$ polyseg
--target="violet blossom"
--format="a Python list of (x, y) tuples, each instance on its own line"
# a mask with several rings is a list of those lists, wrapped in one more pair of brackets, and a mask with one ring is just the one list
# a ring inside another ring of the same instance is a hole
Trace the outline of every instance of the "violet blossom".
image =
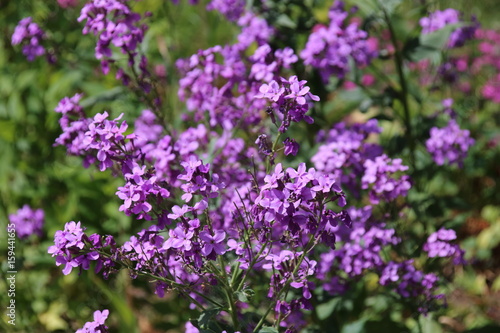
[(35, 23), (31, 17), (26, 17), (20, 21), (16, 27), (12, 36), (12, 45), (23, 44), (22, 52), (27, 58), (29, 62), (33, 61), (37, 57), (44, 55), (46, 53), (46, 49), (41, 45), (42, 41), (45, 37), (45, 32), (41, 29), (37, 23)]
[(93, 315), (94, 320), (92, 322), (88, 322), (81, 328), (76, 331), (76, 333), (107, 333), (108, 331), (108, 327), (104, 324), (107, 319), (109, 315), (109, 310), (106, 309), (102, 311), (96, 310)]
[[(462, 22), (460, 12), (451, 8), (449, 8), (442, 11), (438, 10), (432, 13), (427, 17), (421, 18), (419, 22), (422, 27), (422, 33), (427, 34), (443, 28), (448, 25)], [(459, 27), (452, 32), (449, 38), (448, 47), (451, 48), (463, 46), (466, 41), (474, 38), (475, 32), (478, 27), (477, 21), (468, 26)]]
[(448, 125), (442, 128), (433, 127), (430, 131), (430, 137), (426, 142), (426, 147), (436, 164), (441, 165), (447, 164), (451, 165), (455, 164), (461, 167), (469, 149), (473, 145), (475, 141), (474, 139), (470, 138), (470, 132), (467, 130), (461, 130), (456, 121), (452, 119), (449, 121)]
[(40, 237), (43, 235), (44, 215), (44, 211), (41, 209), (32, 209), (29, 205), (25, 205), (15, 213), (9, 215), (9, 219), (10, 223), (14, 224), (15, 232), (19, 239), (25, 239), (34, 234)]
[(456, 244), (451, 244), (449, 243), (457, 238), (456, 234), (454, 230), (441, 228), (437, 231), (431, 234), (428, 238), (426, 242), (423, 247), (424, 251), (428, 252), (428, 256), (432, 258), (437, 257), (453, 257), (453, 261), (455, 265), (466, 263), (463, 257), (464, 251)]
[(370, 47), (367, 41), (368, 34), (364, 31), (359, 29), (355, 22), (345, 26), (343, 21), (347, 18), (348, 14), (344, 9), (343, 2), (337, 0), (329, 12), (330, 23), (328, 27), (321, 27), (310, 35), (305, 47), (301, 52), (300, 55), (306, 65), (310, 65), (319, 71), (324, 82), (328, 82), (329, 79), (333, 74), (343, 79), (350, 70), (350, 66), (349, 61), (352, 59), (357, 66), (366, 66), (376, 54)]

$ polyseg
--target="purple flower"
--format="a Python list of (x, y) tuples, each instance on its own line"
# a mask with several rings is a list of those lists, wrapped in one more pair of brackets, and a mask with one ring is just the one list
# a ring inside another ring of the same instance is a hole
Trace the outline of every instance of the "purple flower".
[(44, 222), (44, 211), (41, 209), (33, 209), (27, 205), (25, 205), (14, 214), (10, 214), (9, 217), (10, 223), (15, 224), (15, 233), (19, 239), (24, 239), (29, 237), (30, 235), (35, 234), (40, 237), (41, 237), (43, 233), (42, 230)]
[(415, 268), (413, 264), (413, 260), (408, 260), (401, 263), (391, 262), (387, 263), (380, 276), (379, 283), (384, 286), (389, 285), (404, 298), (412, 298), (420, 305), (419, 310), (423, 314), (427, 313), (434, 303), (438, 300), (444, 298), (444, 295), (440, 294), (435, 294), (438, 286), (437, 283), (439, 279), (436, 275), (431, 273), (427, 274)]
[(200, 238), (203, 242), (203, 246), (201, 250), (202, 254), (208, 257), (213, 254), (222, 255), (226, 252), (226, 246), (222, 243), (226, 237), (226, 233), (224, 231), (220, 230), (215, 231), (214, 235), (205, 230), (200, 232)]
[[(106, 59), (112, 57), (111, 44), (120, 49), (122, 53), (129, 56), (129, 66), (135, 65), (135, 58), (138, 46), (142, 43), (147, 26), (138, 24), (141, 18), (139, 14), (132, 12), (124, 0), (91, 0), (82, 9), (78, 21), (86, 21), (83, 30), (84, 34), (91, 33), (98, 37), (95, 53), (96, 59), (102, 60), (102, 68), (104, 73), (108, 72), (108, 67), (109, 63)], [(142, 63), (140, 67), (142, 75), (148, 75), (147, 71)], [(146, 59), (142, 59), (143, 63)], [(127, 79), (122, 77), (124, 81)]]
[(289, 168), (284, 173), (281, 163), (278, 163), (272, 173), (264, 177), (264, 184), (260, 186), (260, 193), (255, 199), (255, 203), (252, 209), (252, 215), (256, 222), (253, 227), (257, 229), (263, 227), (272, 229), (272, 238), (277, 241), (293, 243), (300, 242), (307, 235), (322, 238), (326, 244), (333, 247), (335, 238), (331, 231), (332, 226), (337, 224), (339, 220), (349, 221), (343, 217), (343, 212), (337, 213), (325, 208), (325, 202), (336, 201), (340, 208), (346, 204), (344, 194), (331, 175), (321, 173), (311, 168), (307, 171), (305, 163), (301, 163), (297, 169)]
[(242, 28), (241, 32), (238, 36), (238, 41), (242, 47), (246, 48), (255, 42), (259, 45), (261, 45), (269, 41), (269, 39), (274, 35), (274, 29), (268, 25), (267, 21), (263, 18), (255, 15), (255, 13), (247, 12), (241, 16), (237, 22)]
[(33, 61), (36, 57), (44, 55), (46, 52), (45, 48), (40, 44), (45, 37), (45, 33), (37, 24), (33, 22), (31, 17), (26, 17), (20, 21), (16, 27), (14, 32), (12, 36), (12, 45), (17, 45), (23, 43), (23, 47), (22, 52), (27, 57), (28, 61)]
[(305, 47), (301, 52), (300, 55), (306, 65), (311, 65), (319, 71), (324, 82), (328, 82), (331, 75), (335, 75), (342, 78), (350, 71), (350, 63), (351, 58), (357, 66), (362, 66), (367, 65), (376, 54), (371, 50), (367, 41), (367, 33), (359, 29), (356, 23), (352, 23), (345, 27), (343, 21), (349, 16), (344, 10), (342, 2), (337, 1), (330, 10), (329, 16), (331, 21), (329, 27), (321, 27), (310, 35)]
[[(419, 22), (422, 28), (422, 33), (427, 34), (443, 28), (448, 25), (461, 22), (461, 13), (455, 9), (449, 8), (442, 11), (436, 11), (432, 13), (427, 17), (421, 18)], [(448, 47), (451, 48), (463, 46), (466, 40), (473, 39), (476, 31), (479, 26), (477, 22), (473, 24), (455, 29), (451, 34), (448, 43)]]
[(372, 160), (376, 157), (382, 155), (382, 147), (376, 144), (366, 142), (370, 135), (380, 133), (381, 129), (376, 120), (372, 119), (365, 123), (360, 123), (349, 126), (342, 122), (335, 125), (332, 129), (327, 132), (320, 132), (318, 136), (318, 141), (322, 143), (319, 147), (318, 151), (311, 159), (316, 169), (325, 173), (332, 173), (341, 185), (347, 187), (358, 198), (360, 194), (360, 187), (359, 176), (363, 174), (365, 169), (364, 164), (367, 160)]
[(200, 332), (189, 320), (185, 325), (185, 333), (198, 333)]
[(298, 61), (298, 57), (290, 47), (285, 47), (284, 49), (280, 49), (275, 51), (275, 56), (279, 62), (281, 62), (285, 68), (290, 68), (291, 64), (295, 63)]
[(266, 256), (265, 258), (268, 262), (262, 265), (262, 268), (268, 270), (272, 271), (273, 269), (280, 270), (281, 270), (285, 267), (281, 265), (283, 264), (282, 263), (289, 261), (295, 258), (295, 256), (293, 252), (288, 250), (283, 250), (277, 255), (271, 254)]
[(177, 227), (174, 229), (169, 231), (169, 239), (165, 242), (164, 247), (166, 249), (172, 248), (176, 249), (180, 249), (182, 251), (187, 251), (191, 250), (192, 246), (192, 239), (194, 235), (194, 231), (190, 230), (186, 231), (181, 227)]
[(79, 104), (82, 94), (76, 94), (71, 97), (66, 97), (61, 100), (55, 109), (55, 111), (62, 114), (59, 123), (63, 132), (55, 141), (54, 146), (62, 145), (66, 147), (68, 154), (72, 155), (81, 156), (86, 154), (87, 143), (85, 135), (92, 120), (85, 117), (83, 109)]
[[(90, 239), (96, 239), (95, 235), (90, 238), (86, 236), (80, 222), (76, 223), (72, 221), (66, 224), (63, 231), (59, 230), (55, 233), (54, 240), (54, 244), (48, 248), (48, 252), (54, 257), (56, 257), (56, 266), (64, 265), (63, 274), (67, 275), (71, 273), (72, 269), (76, 267), (80, 267), (85, 270), (89, 268), (90, 261), (96, 261), (100, 259), (99, 255), (93, 248), (102, 246), (99, 241), (95, 242)], [(87, 252), (83, 252), (86, 243), (92, 243), (92, 249)]]
[(124, 153), (126, 144), (124, 139), (131, 139), (136, 137), (133, 134), (125, 136), (128, 125), (124, 120), (119, 126), (117, 121), (122, 118), (123, 114), (113, 120), (109, 120), (106, 118), (110, 115), (106, 112), (96, 114), (92, 122), (88, 126), (88, 130), (85, 134), (84, 144), (86, 145), (86, 150), (95, 150), (100, 170), (103, 171), (113, 166), (114, 164), (113, 160), (125, 158), (125, 154)]
[(435, 257), (453, 257), (453, 261), (456, 265), (465, 263), (463, 256), (464, 252), (458, 245), (454, 244), (450, 244), (450, 241), (454, 240), (457, 238), (456, 234), (454, 230), (442, 228), (436, 232), (432, 233), (428, 238), (426, 242), (423, 247), (424, 251), (428, 252), (428, 256), (432, 258)]
[[(306, 86), (304, 86), (305, 81), (303, 81), (299, 82), (296, 76), (292, 76), (289, 81), (290, 83), (290, 93), (283, 98), (288, 99), (293, 99), (295, 100), (297, 104), (302, 105), (306, 104), (306, 100), (304, 96), (308, 96), (310, 88)], [(310, 95), (312, 100), (314, 100), (318, 101), (320, 99), (316, 96), (312, 95)]]
[(183, 205), (183, 207), (180, 207), (176, 205), (172, 207), (172, 213), (170, 214), (168, 214), (168, 218), (172, 219), (174, 220), (184, 216), (187, 212), (191, 211), (191, 207), (187, 206), (188, 205)]
[(131, 172), (124, 175), (126, 182), (123, 187), (119, 187), (117, 192), (115, 194), (125, 202), (120, 206), (119, 210), (124, 211), (126, 215), (136, 214), (138, 219), (143, 219), (150, 220), (151, 218), (149, 213), (152, 209), (152, 205), (147, 201), (155, 199), (166, 198), (170, 196), (170, 192), (165, 188), (161, 186), (156, 176), (146, 172), (146, 166), (141, 166), (134, 164)]
[(266, 98), (271, 100), (277, 103), (282, 96), (285, 91), (284, 87), (281, 87), (276, 81), (272, 80), (269, 84), (263, 84), (259, 89), (259, 93), (254, 97), (259, 98)]
[(90, 322), (88, 322), (81, 328), (76, 331), (76, 333), (107, 333), (108, 331), (108, 327), (104, 324), (109, 315), (109, 310), (106, 309), (102, 311), (95, 311), (93, 317), (94, 317), (94, 321)]
[(450, 120), (447, 126), (441, 128), (433, 127), (430, 131), (430, 137), (426, 142), (426, 146), (437, 165), (451, 164), (449, 165), (456, 164), (459, 166), (463, 166), (463, 161), (467, 155), (468, 149), (475, 143), (474, 139), (470, 138), (470, 132), (467, 130), (461, 130), (455, 120)]
[(300, 146), (299, 145), (294, 139), (287, 138), (283, 143), (284, 143), (284, 153), (286, 156), (291, 155), (296, 156), (298, 152)]
[(237, 21), (241, 17), (245, 10), (246, 0), (213, 0), (207, 4), (207, 10), (214, 10), (218, 11), (225, 16), (228, 20), (233, 21)]
[(271, 100), (273, 103), (273, 108), (281, 115), (282, 121), (278, 131), (283, 133), (286, 132), (292, 121), (299, 122), (303, 120), (310, 124), (315, 121), (305, 113), (309, 110), (308, 99), (312, 101), (319, 101), (319, 97), (309, 92), (310, 88), (304, 85), (307, 81), (303, 80), (299, 81), (297, 76), (291, 76), (288, 80), (284, 78), (280, 78), (281, 86), (277, 81), (273, 80), (268, 84), (263, 84), (259, 89), (259, 93), (253, 97), (258, 99), (265, 98)]
[[(220, 126), (227, 130), (237, 125), (250, 128), (260, 122), (261, 118), (260, 112), (265, 106), (265, 101), (254, 98), (263, 82), (268, 83), (279, 78), (279, 74), (282, 68), (287, 68), (295, 61), (292, 49), (274, 51), (267, 43), (273, 32), (264, 19), (258, 17), (251, 13), (247, 13), (238, 18), (238, 24), (243, 28), (236, 44), (214, 47), (199, 51), (188, 59), (178, 60), (176, 64), (183, 76), (179, 83), (180, 88), (178, 94), (180, 99), (186, 101), (188, 110), (193, 112), (194, 122), (200, 122), (208, 116), (210, 127)], [(227, 0), (212, 1), (210, 5), (226, 3), (232, 3)], [(238, 5), (245, 2), (238, 0), (230, 9), (236, 9)], [(251, 47), (256, 44), (257, 48), (250, 57)]]
[(190, 156), (190, 160), (180, 163), (184, 167), (184, 171), (177, 178), (186, 182), (179, 187), (185, 192), (181, 197), (185, 202), (189, 202), (193, 197), (193, 195), (199, 194), (207, 200), (211, 198), (215, 198), (219, 196), (220, 190), (224, 188), (225, 184), (219, 180), (219, 176), (214, 173), (210, 176), (209, 172), (210, 170), (210, 164), (205, 164), (194, 156)]
[(70, 115), (81, 116), (83, 111), (82, 107), (79, 105), (80, 101), (83, 96), (83, 94), (75, 94), (74, 96), (70, 97), (64, 97), (55, 108), (55, 111), (62, 114), (62, 115), (66, 117)]
[(390, 202), (400, 196), (405, 196), (411, 187), (410, 179), (409, 176), (405, 175), (398, 176), (398, 173), (408, 170), (407, 166), (403, 165), (401, 159), (391, 159), (384, 154), (375, 158), (374, 160), (368, 160), (364, 162), (365, 171), (362, 180), (362, 188), (365, 189), (371, 188), (370, 193), (370, 201), (374, 204), (378, 204), (381, 198)]

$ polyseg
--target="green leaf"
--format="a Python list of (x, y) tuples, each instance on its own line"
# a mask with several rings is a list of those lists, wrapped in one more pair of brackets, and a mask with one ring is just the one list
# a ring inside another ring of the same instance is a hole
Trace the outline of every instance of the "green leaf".
[(443, 332), (441, 328), (441, 325), (431, 318), (431, 316), (427, 316), (421, 315), (418, 320), (419, 320), (422, 333), (439, 333)]
[(297, 26), (296, 22), (293, 21), (290, 17), (285, 14), (280, 14), (282, 15), (279, 15), (275, 23), (276, 23), (276, 25), (292, 29), (295, 29)]
[(264, 327), (260, 329), (258, 333), (278, 333), (278, 330), (272, 327)]
[(448, 25), (443, 28), (430, 33), (424, 34), (422, 33), (419, 38), (420, 45), (440, 50), (444, 48), (449, 40), (451, 33), (458, 28), (462, 27), (466, 24), (461, 23), (452, 24)]
[(33, 70), (22, 71), (17, 77), (16, 80), (16, 85), (18, 90), (21, 91), (28, 87), (32, 86), (35, 81), (37, 72)]
[(360, 319), (360, 320), (350, 323), (346, 325), (342, 328), (341, 333), (365, 333), (365, 325), (366, 319)]
[(83, 108), (87, 108), (94, 105), (99, 102), (106, 102), (113, 101), (118, 98), (118, 97), (124, 93), (124, 89), (121, 87), (115, 87), (115, 88), (108, 90), (105, 91), (97, 95), (92, 96), (85, 99), (80, 102), (80, 104)]
[(13, 142), (15, 137), (15, 128), (14, 123), (8, 120), (0, 120), (0, 138), (8, 142)]
[(481, 216), (486, 220), (491, 223), (495, 223), (500, 220), (500, 207), (499, 207), (492, 205), (488, 205), (483, 208), (481, 212)]
[(221, 309), (219, 308), (215, 308), (211, 309), (208, 309), (202, 312), (197, 320), (200, 327), (200, 328), (204, 329), (208, 329), (209, 327), (210, 322), (214, 317), (220, 313)]
[(465, 25), (464, 23), (455, 23), (447, 26), (443, 28), (427, 34), (421, 33), (419, 37), (411, 39), (407, 42), (403, 50), (403, 54), (408, 60), (416, 62), (426, 59), (430, 59), (434, 64), (439, 63), (441, 56), (441, 52), (446, 46), (453, 31)]
[(21, 101), (21, 98), (19, 92), (15, 91), (9, 97), (7, 106), (9, 114), (11, 118), (12, 119), (17, 122), (21, 122), (21, 120), (25, 117), (25, 113), (26, 111), (24, 107), (24, 105)]
[(235, 294), (240, 302), (247, 303), (254, 297), (255, 293), (256, 292), (251, 289), (244, 289), (242, 290), (235, 293)]
[(384, 9), (386, 13), (390, 16), (402, 2), (402, 0), (379, 0), (378, 2), (380, 6)]
[(364, 113), (368, 112), (370, 108), (371, 108), (373, 104), (373, 100), (371, 98), (367, 98), (367, 99), (362, 100), (359, 106), (360, 111)]
[(316, 307), (316, 311), (317, 315), (320, 320), (323, 320), (329, 317), (333, 312), (341, 300), (340, 298), (333, 298), (327, 302), (319, 305)]

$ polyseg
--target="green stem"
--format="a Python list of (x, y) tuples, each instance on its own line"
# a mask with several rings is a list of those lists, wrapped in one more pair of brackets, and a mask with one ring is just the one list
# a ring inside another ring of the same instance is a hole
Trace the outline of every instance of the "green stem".
[(224, 306), (220, 303), (214, 300), (191, 288), (186, 288), (186, 285), (178, 283), (170, 279), (152, 274), (148, 272), (135, 270), (135, 269), (123, 262), (113, 260), (108, 253), (97, 250), (98, 253), (110, 259), (115, 263), (139, 275), (146, 276), (156, 280), (162, 281), (167, 283), (176, 288), (177, 291), (189, 299), (202, 310), (205, 310), (204, 306), (202, 305), (195, 299), (189, 295), (189, 292), (192, 292), (207, 301), (213, 304), (218, 307), (223, 308)]
[(232, 275), (230, 283), (231, 287), (234, 287), (236, 280), (236, 279), (238, 275), (239, 268), (241, 263), (238, 261), (236, 266), (233, 272), (232, 271)]
[[(280, 138), (282, 134), (281, 132), (278, 132), (278, 134), (272, 146), (271, 151), (272, 157), (274, 157), (274, 153), (276, 152), (276, 147), (278, 144)], [(266, 173), (269, 173), (270, 171), (270, 161), (271, 157), (268, 156), (267, 160), (266, 161)]]
[[(237, 331), (239, 330), (239, 321), (238, 323), (236, 304), (234, 298), (234, 292), (231, 284), (230, 284), (225, 283), (224, 288), (226, 295), (233, 324), (233, 328)], [(225, 281), (229, 282), (227, 274), (225, 270), (225, 264), (222, 256), (219, 256), (219, 263), (221, 267), (222, 275)]]
[(404, 122), (406, 129), (405, 135), (408, 142), (410, 146), (410, 162), (415, 172), (415, 143), (413, 137), (411, 121), (411, 116), (408, 99), (408, 87), (406, 79), (404, 72), (404, 64), (403, 57), (401, 51), (398, 47), (395, 30), (393, 25), (388, 14), (382, 4), (381, 7), (390, 33), (391, 43), (393, 44), (395, 52), (395, 63), (399, 79), (400, 86), (399, 97), (403, 107), (404, 115)]
[[(236, 291), (240, 291), (243, 287), (246, 277), (256, 263), (262, 253), (267, 246), (269, 242), (269, 240), (266, 240), (266, 241), (259, 251), (253, 258), (250, 263), (248, 269), (246, 269), (241, 281), (240, 282), (236, 290)], [(251, 247), (250, 250), (251, 252)]]
[(306, 253), (305, 249), (309, 247), (309, 245), (313, 243), (314, 239), (314, 235), (311, 235), (307, 245), (304, 247), (303, 252), (300, 257), (292, 273), (285, 283), (282, 289), (278, 293), (274, 301), (270, 305), (267, 309), (265, 313), (261, 318), (256, 327), (254, 328), (253, 333), (257, 333), (258, 331), (263, 325), (268, 315), (275, 306), (276, 303), (284, 292), (287, 292), (289, 287), (292, 282), (295, 275), (300, 267), (301, 264), (305, 257)]

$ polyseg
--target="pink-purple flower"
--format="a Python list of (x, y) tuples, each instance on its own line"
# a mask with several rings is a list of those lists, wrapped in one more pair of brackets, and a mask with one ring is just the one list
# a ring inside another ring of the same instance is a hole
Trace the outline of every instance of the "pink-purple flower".
[(27, 57), (28, 61), (33, 61), (37, 57), (44, 55), (46, 53), (46, 49), (42, 45), (42, 41), (45, 37), (45, 32), (41, 29), (37, 23), (35, 23), (31, 17), (26, 17), (20, 21), (16, 27), (12, 36), (12, 45), (23, 44), (22, 53)]
[(41, 237), (43, 233), (44, 217), (44, 211), (41, 209), (32, 209), (29, 205), (25, 205), (15, 213), (9, 215), (10, 223), (14, 224), (15, 232), (17, 236), (21, 239), (25, 239), (32, 235), (36, 235)]

